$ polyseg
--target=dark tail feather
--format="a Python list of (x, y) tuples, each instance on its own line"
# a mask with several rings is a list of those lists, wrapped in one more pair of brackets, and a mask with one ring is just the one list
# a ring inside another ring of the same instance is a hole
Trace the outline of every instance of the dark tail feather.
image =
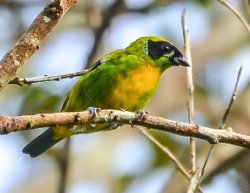
[(62, 139), (53, 139), (53, 130), (50, 128), (47, 130), (32, 141), (23, 148), (22, 152), (26, 154), (28, 154), (33, 158), (38, 156), (54, 145)]

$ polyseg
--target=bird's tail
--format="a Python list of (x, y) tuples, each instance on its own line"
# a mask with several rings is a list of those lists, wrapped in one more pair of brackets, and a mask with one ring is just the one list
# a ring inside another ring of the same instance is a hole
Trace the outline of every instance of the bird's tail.
[(62, 139), (53, 139), (53, 130), (54, 129), (50, 128), (44, 132), (28, 144), (23, 148), (22, 152), (26, 154), (28, 154), (33, 158), (38, 156), (54, 145)]

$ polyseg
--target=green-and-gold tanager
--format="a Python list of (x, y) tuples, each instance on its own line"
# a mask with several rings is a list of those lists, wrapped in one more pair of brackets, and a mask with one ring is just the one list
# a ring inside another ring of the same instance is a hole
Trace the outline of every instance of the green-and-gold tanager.
[[(180, 51), (169, 41), (161, 37), (147, 36), (138, 39), (130, 44), (127, 48), (114, 51), (106, 55), (96, 63), (90, 71), (79, 79), (72, 89), (62, 108), (62, 112), (70, 112), (83, 111), (91, 107), (95, 107), (103, 109), (123, 109), (129, 111), (134, 111), (141, 110), (148, 102), (154, 93), (158, 85), (162, 73), (171, 66), (189, 66)], [(93, 131), (99, 131), (109, 129), (110, 125), (106, 124), (94, 126), (86, 125), (79, 127), (56, 127), (50, 128), (24, 147), (23, 152), (28, 154), (32, 157), (38, 156), (55, 144), (64, 138), (80, 133), (87, 133)]]

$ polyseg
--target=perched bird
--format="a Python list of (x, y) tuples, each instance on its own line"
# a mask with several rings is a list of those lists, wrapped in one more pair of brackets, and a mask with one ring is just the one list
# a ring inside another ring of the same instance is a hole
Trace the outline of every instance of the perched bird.
[[(95, 107), (103, 109), (123, 109), (129, 111), (134, 111), (141, 110), (148, 102), (154, 93), (158, 85), (162, 73), (171, 66), (181, 66), (188, 67), (189, 65), (184, 58), (180, 51), (170, 42), (163, 38), (151, 36), (142, 37), (131, 43), (127, 48), (114, 51), (106, 55), (96, 63), (90, 71), (79, 79), (72, 89), (62, 108), (62, 112), (73, 112), (86, 110), (89, 107)], [(32, 157), (36, 157), (64, 138), (80, 133), (88, 133), (96, 131), (100, 131), (109, 129), (110, 125), (106, 124), (95, 125), (95, 127), (88, 125), (73, 127), (54, 127), (47, 130), (23, 148), (23, 152), (30, 155)]]

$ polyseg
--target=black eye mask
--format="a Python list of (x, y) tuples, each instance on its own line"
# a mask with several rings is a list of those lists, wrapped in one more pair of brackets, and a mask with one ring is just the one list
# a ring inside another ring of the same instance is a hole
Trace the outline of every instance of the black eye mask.
[(155, 41), (149, 40), (148, 41), (148, 48), (149, 54), (152, 58), (157, 59), (170, 53), (173, 51), (177, 50), (178, 51), (174, 46), (167, 42), (163, 41), (153, 42)]
[[(153, 42), (155, 41), (149, 40), (148, 41), (148, 51), (150, 56), (154, 59), (158, 59), (167, 55), (169, 55), (169, 60), (172, 65), (179, 66), (179, 65), (188, 67), (189, 65), (185, 60), (181, 52), (173, 45), (167, 42), (163, 41)], [(170, 54), (171, 53), (173, 54)]]

